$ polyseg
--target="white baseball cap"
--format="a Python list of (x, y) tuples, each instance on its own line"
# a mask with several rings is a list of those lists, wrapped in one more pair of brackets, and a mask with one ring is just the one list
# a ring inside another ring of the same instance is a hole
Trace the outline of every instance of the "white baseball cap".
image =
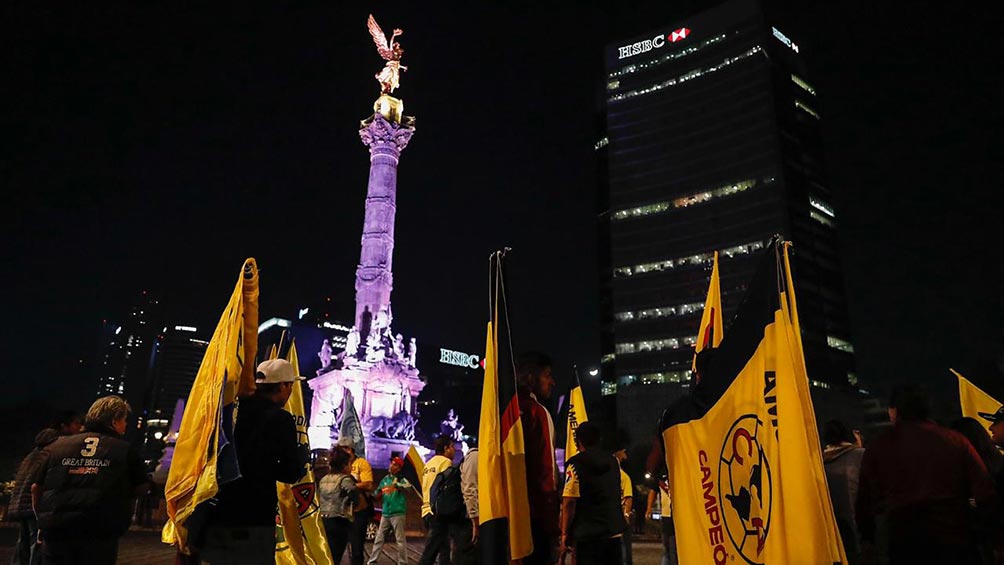
[(283, 359), (274, 359), (265, 361), (258, 365), (256, 372), (256, 377), (255, 382), (259, 384), (290, 382), (301, 380), (305, 380), (305, 377), (298, 376), (292, 365), (287, 361)]

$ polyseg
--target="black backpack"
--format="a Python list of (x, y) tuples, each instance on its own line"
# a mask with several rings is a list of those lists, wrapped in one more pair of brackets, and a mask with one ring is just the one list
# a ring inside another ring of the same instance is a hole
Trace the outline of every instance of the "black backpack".
[(461, 484), (461, 474), (459, 468), (451, 466), (436, 475), (430, 490), (430, 505), (434, 516), (443, 519), (452, 519), (463, 518), (466, 513)]

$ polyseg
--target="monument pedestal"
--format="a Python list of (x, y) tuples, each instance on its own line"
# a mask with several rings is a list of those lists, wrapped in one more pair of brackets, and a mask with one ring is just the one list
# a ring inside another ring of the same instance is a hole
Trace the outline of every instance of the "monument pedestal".
[(425, 385), (417, 369), (409, 365), (390, 360), (375, 363), (359, 362), (349, 367), (334, 370), (307, 381), (313, 393), (310, 424), (308, 435), (312, 446), (329, 448), (337, 437), (337, 425), (341, 420), (341, 411), (346, 391), (350, 392), (366, 438), (368, 461), (371, 453), (370, 446), (380, 440), (396, 440), (410, 444), (414, 441), (417, 407), (417, 398)]

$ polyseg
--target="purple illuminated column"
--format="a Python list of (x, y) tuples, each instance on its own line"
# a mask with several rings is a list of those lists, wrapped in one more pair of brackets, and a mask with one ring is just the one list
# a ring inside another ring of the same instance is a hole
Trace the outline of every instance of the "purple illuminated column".
[[(387, 119), (377, 112), (373, 117), (362, 122), (360, 130), (361, 140), (370, 149), (371, 162), (366, 201), (360, 260), (356, 275), (356, 301), (355, 328), (373, 325), (382, 311), (385, 315), (390, 313), (390, 297), (393, 286), (392, 262), (394, 242), (394, 225), (395, 221), (397, 168), (401, 153), (407, 145), (415, 129), (410, 123), (403, 125)], [(364, 323), (364, 313), (369, 311), (369, 319)]]

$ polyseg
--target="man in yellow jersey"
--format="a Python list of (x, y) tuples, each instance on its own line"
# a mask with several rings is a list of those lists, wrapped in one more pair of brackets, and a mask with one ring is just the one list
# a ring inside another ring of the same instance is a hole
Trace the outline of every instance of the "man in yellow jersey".
[(438, 475), (452, 468), (452, 461), (455, 454), (455, 447), (452, 437), (440, 436), (435, 443), (435, 455), (425, 465), (422, 481), (422, 492), (423, 496), (422, 517), (428, 530), (426, 545), (419, 560), (419, 565), (432, 565), (438, 554), (440, 565), (450, 565), (450, 538), (458, 538), (460, 522), (447, 517), (434, 515), (431, 493), (433, 484)]

